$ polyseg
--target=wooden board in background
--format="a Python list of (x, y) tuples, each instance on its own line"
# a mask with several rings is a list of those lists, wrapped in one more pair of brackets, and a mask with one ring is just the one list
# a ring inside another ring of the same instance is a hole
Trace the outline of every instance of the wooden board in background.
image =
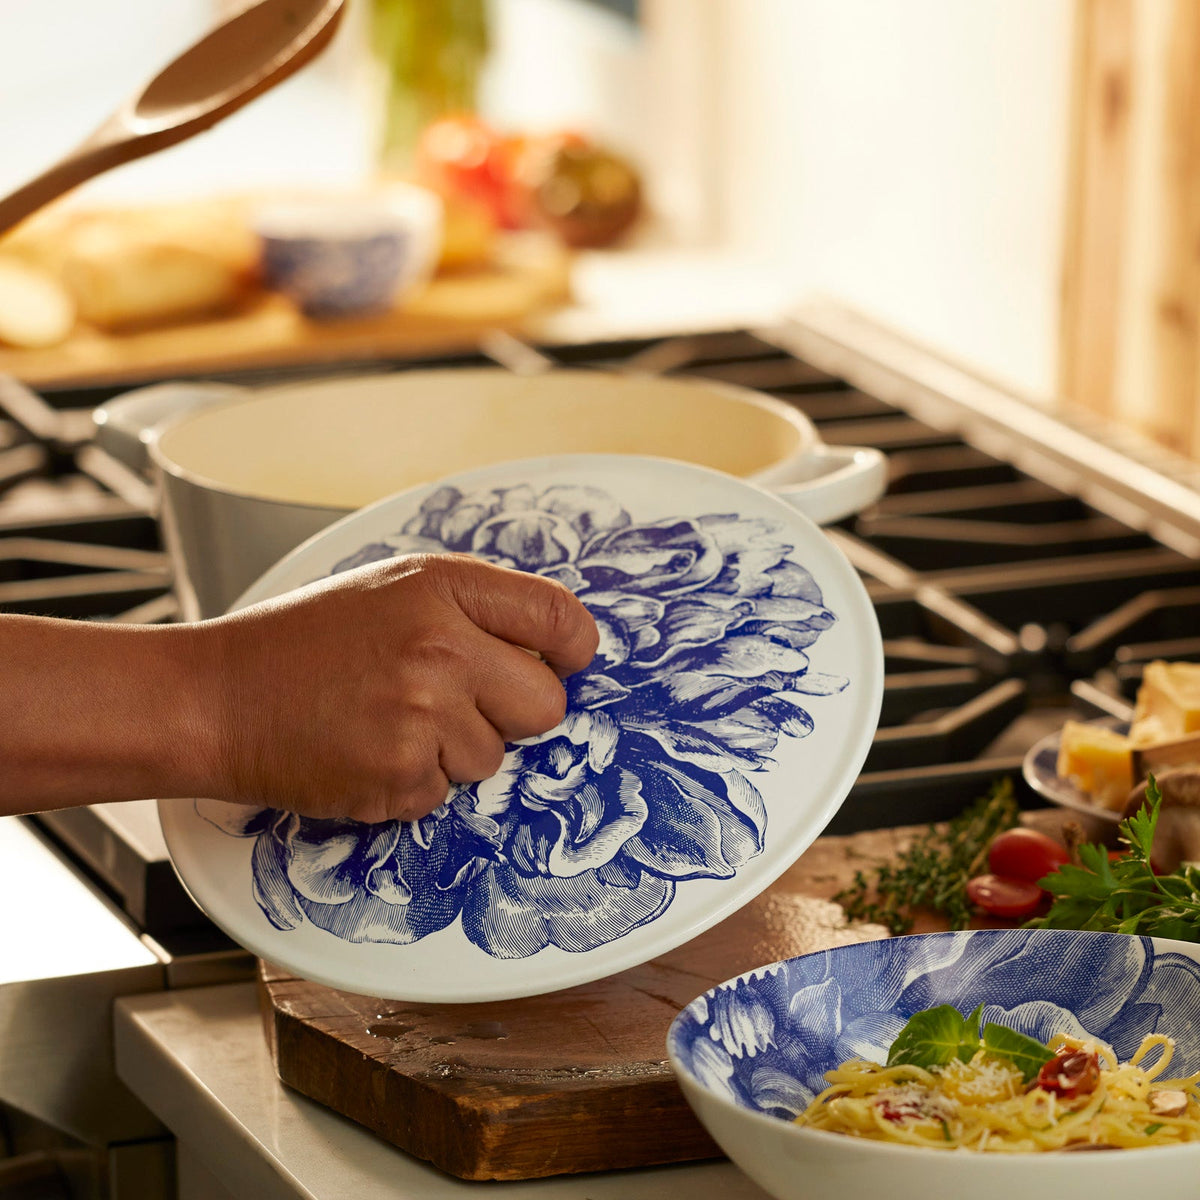
[(12, 375), (35, 388), (121, 381), (129, 383), (275, 366), (428, 355), (474, 348), (488, 332), (499, 329), (517, 332), (526, 319), (570, 300), (570, 256), (553, 240), (529, 238), (490, 268), (438, 275), (425, 290), (400, 309), (376, 316), (325, 322), (307, 321), (284, 296), (260, 293), (241, 310), (211, 319), (112, 334), (82, 327), (63, 344), (43, 349), (0, 348), (0, 373)]
[[(364, 1125), (401, 1148), (465, 1179), (514, 1179), (700, 1159), (720, 1153), (683, 1100), (665, 1056), (665, 1032), (678, 1011), (708, 987), (765, 963), (882, 933), (877, 926), (859, 933), (842, 925), (842, 912), (827, 899), (852, 881), (855, 870), (895, 854), (919, 829), (907, 827), (820, 838), (771, 888), (711, 930), (667, 955), (605, 979), (544, 996), (472, 1005), (411, 1004), (365, 997), (307, 982), (264, 963), (260, 969), (260, 993), (268, 1041), (281, 1081)], [(1073, 815), (1059, 810), (1026, 816), (1033, 823), (1052, 831)], [(946, 927), (931, 915), (918, 921), (917, 933)]]

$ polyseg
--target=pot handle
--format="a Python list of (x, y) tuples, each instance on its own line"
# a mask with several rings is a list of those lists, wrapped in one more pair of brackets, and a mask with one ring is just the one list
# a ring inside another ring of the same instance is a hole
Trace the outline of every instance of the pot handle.
[(881, 451), (870, 447), (826, 445), (822, 443), (799, 464), (788, 480), (771, 482), (768, 487), (818, 524), (831, 524), (854, 514), (878, 500), (887, 487), (887, 458)]
[(246, 394), (248, 389), (231, 385), (203, 382), (175, 382), (152, 385), (126, 392), (97, 407), (93, 413), (95, 443), (108, 454), (144, 476), (150, 474), (149, 444), (174, 420), (201, 408), (236, 399)]

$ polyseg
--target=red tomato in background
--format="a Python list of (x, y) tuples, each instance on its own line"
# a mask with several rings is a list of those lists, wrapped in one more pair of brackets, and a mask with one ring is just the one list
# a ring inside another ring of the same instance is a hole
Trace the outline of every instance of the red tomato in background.
[(439, 118), (428, 125), (421, 133), (415, 153), (415, 172), (420, 182), (441, 193), (481, 202), (499, 220), (505, 205), (509, 186), (510, 156), (504, 139), (479, 118), (469, 114)]
[(989, 874), (976, 877), (966, 884), (966, 895), (971, 902), (992, 916), (1011, 919), (1022, 919), (1034, 915), (1042, 904), (1044, 893), (1036, 884), (1024, 879)]
[(1036, 830), (1027, 828), (1014, 828), (998, 835), (991, 843), (988, 856), (989, 869), (996, 875), (1035, 883), (1069, 861), (1068, 852), (1062, 845), (1049, 836)]
[(441, 194), (482, 204), (501, 229), (517, 229), (529, 226), (533, 218), (531, 193), (542, 164), (564, 147), (580, 148), (589, 145), (588, 139), (573, 129), (542, 135), (502, 135), (474, 114), (447, 115), (431, 122), (420, 134), (413, 163), (418, 181)]

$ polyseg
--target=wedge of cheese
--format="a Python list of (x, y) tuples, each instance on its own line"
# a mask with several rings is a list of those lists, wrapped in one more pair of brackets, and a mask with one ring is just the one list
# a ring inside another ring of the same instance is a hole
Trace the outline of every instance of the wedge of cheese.
[(1067, 779), (1099, 806), (1116, 811), (1124, 810), (1128, 795), (1133, 786), (1132, 743), (1127, 736), (1105, 728), (1068, 720), (1062, 730), (1056, 767), (1058, 776)]
[(1200, 663), (1155, 660), (1146, 665), (1137, 696), (1130, 736), (1136, 745), (1144, 746), (1200, 732)]

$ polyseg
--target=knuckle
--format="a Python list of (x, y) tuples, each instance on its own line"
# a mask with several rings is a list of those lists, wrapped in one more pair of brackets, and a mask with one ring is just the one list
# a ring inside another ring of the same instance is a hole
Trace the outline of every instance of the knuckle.
[(446, 800), (449, 792), (449, 780), (439, 772), (434, 776), (427, 776), (424, 781), (409, 792), (405, 799), (405, 806), (411, 814), (410, 820), (430, 813)]
[(447, 797), (448, 788), (444, 776), (435, 771), (418, 772), (406, 766), (398, 766), (391, 771), (382, 788), (380, 798), (375, 805), (387, 815), (379, 819), (404, 820), (414, 820), (427, 814), (439, 806)]
[(389, 586), (402, 580), (418, 579), (427, 572), (427, 563), (431, 556), (423, 551), (406, 554), (399, 554), (361, 568), (362, 573), (374, 573), (383, 585)]
[(548, 631), (557, 637), (573, 634), (578, 622), (578, 602), (571, 592), (563, 586), (552, 581), (544, 581), (540, 597), (542, 619)]
[(422, 556), (421, 570), (431, 581), (441, 586), (461, 585), (465, 577), (469, 578), (472, 567), (478, 567), (478, 561), (467, 554), (447, 551), (434, 554), (426, 554)]
[(395, 816), (410, 794), (414, 784), (412, 776), (401, 768), (382, 773), (377, 790), (379, 799), (375, 803), (387, 809), (390, 815)]
[(407, 655), (411, 660), (437, 664), (439, 670), (444, 670), (447, 662), (456, 662), (462, 658), (464, 653), (463, 639), (455, 634), (455, 631), (439, 623), (431, 623), (424, 626), (418, 633), (414, 634), (411, 644), (407, 649)]
[(360, 798), (349, 815), (361, 822), (369, 824), (375, 824), (382, 823), (395, 818), (394, 805), (390, 802), (391, 792), (386, 792)]
[(599, 644), (599, 633), (594, 620), (577, 596), (564, 585), (553, 580), (539, 579), (540, 590), (538, 598), (540, 620), (551, 643), (570, 653), (582, 666), (594, 656)]
[(600, 643), (600, 629), (592, 614), (581, 605), (585, 617), (584, 626), (583, 640), (584, 656), (589, 664), (599, 651)]
[(418, 789), (427, 778), (430, 772), (430, 764), (429, 757), (419, 745), (409, 738), (401, 745), (382, 769), (382, 783), (385, 790), (393, 794), (404, 794)]
[(420, 718), (433, 718), (441, 708), (441, 701), (438, 689), (427, 683), (419, 683), (410, 686), (406, 691), (404, 698), (404, 707), (410, 720), (415, 717)]

